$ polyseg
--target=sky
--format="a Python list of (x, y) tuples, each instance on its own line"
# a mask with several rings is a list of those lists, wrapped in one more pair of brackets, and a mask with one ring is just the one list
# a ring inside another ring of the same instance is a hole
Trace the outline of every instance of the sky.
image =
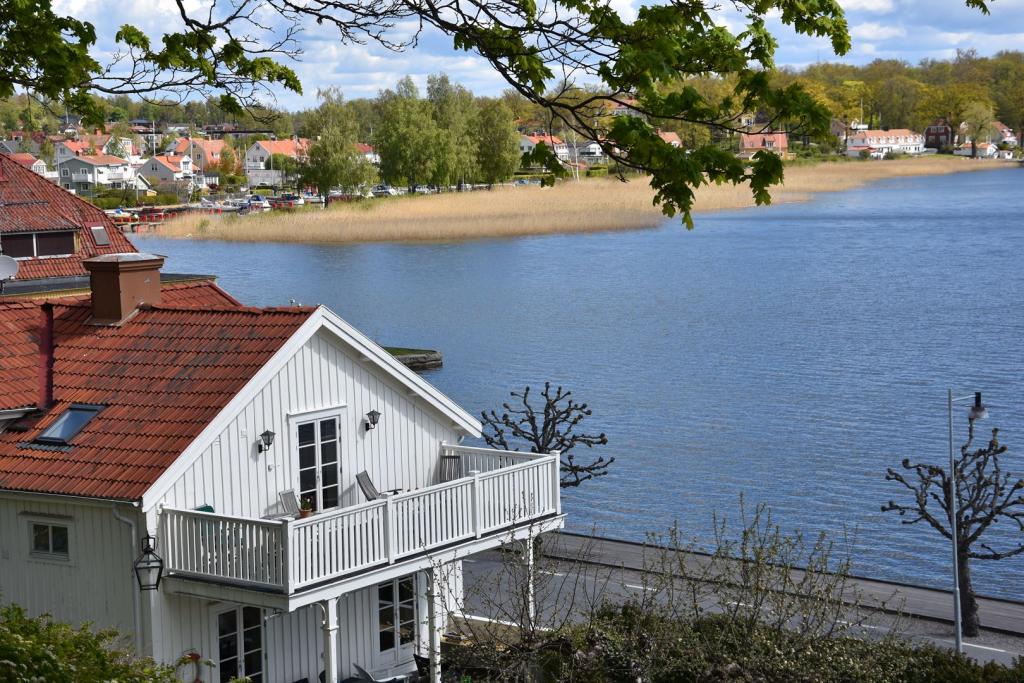
[[(1024, 0), (993, 0), (989, 17), (966, 7), (963, 0), (838, 0), (845, 10), (853, 39), (853, 48), (841, 61), (860, 65), (878, 58), (899, 59), (915, 63), (925, 58), (944, 59), (953, 56), (956, 50), (974, 48), (984, 56), (1005, 49), (1024, 49)], [(333, 29), (311, 25), (299, 37), (303, 54), (292, 65), (303, 83), (304, 95), (278, 91), (277, 106), (293, 110), (315, 105), (317, 88), (338, 86), (347, 98), (374, 97), (379, 90), (393, 86), (402, 77), (409, 74), (422, 88), (428, 75), (443, 72), (479, 95), (497, 95), (507, 86), (485, 61), (471, 53), (454, 51), (451, 39), (434, 31), (422, 31), (416, 47), (396, 53), (378, 46), (343, 44)], [(155, 38), (167, 27), (181, 24), (173, 0), (54, 0), (54, 9), (93, 23), (98, 33), (97, 50), (108, 55), (114, 48), (114, 35), (121, 24), (131, 23)], [(774, 18), (768, 21), (779, 41), (775, 62), (797, 68), (819, 61), (838, 61), (827, 40), (798, 36)], [(626, 18), (634, 16), (642, 0), (611, 0), (612, 6)], [(411, 36), (419, 26), (411, 21), (396, 26), (393, 35)], [(209, 0), (185, 0), (191, 11), (209, 5)], [(727, 15), (720, 20), (730, 28), (737, 27)]]

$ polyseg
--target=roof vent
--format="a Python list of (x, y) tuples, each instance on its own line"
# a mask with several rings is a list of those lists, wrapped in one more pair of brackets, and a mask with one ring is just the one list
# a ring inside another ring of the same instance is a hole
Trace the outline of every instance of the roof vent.
[(83, 261), (83, 265), (90, 274), (93, 322), (99, 324), (118, 324), (125, 321), (141, 304), (159, 304), (161, 300), (160, 283), (160, 270), (164, 261), (163, 257), (144, 253), (119, 253), (92, 257)]

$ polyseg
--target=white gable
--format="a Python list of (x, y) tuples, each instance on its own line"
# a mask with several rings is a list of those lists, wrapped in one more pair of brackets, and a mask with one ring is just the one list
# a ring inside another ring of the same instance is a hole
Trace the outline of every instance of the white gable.
[[(298, 488), (296, 424), (309, 416), (332, 415), (339, 417), (342, 506), (363, 502), (353, 477), (366, 469), (379, 488), (416, 487), (436, 478), (440, 443), (457, 442), (464, 434), (479, 435), (481, 424), (461, 408), (333, 313), (321, 306), (143, 496), (143, 508), (148, 511), (160, 504), (189, 509), (209, 504), (219, 513), (258, 517), (279, 514), (278, 492)], [(276, 433), (274, 445), (265, 454), (257, 450), (257, 436), (267, 430)], [(382, 413), (377, 429), (365, 430), (365, 415), (372, 410)]]

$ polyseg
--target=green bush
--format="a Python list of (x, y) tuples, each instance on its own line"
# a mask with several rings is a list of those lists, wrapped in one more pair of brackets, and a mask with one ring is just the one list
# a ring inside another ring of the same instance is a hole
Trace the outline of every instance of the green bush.
[(607, 167), (601, 166), (593, 166), (595, 167), (588, 168), (585, 173), (586, 177), (605, 177), (608, 175), (608, 171)]
[(31, 619), (21, 607), (12, 604), (0, 607), (0, 681), (45, 681), (49, 683), (97, 683), (115, 681), (119, 683), (171, 683), (177, 680), (172, 668), (156, 664), (152, 660), (136, 658), (130, 650), (119, 645), (123, 637), (114, 630), (91, 631), (87, 626), (76, 628), (52, 620), (48, 615)]
[(100, 209), (115, 209), (121, 207), (128, 208), (146, 205), (164, 206), (169, 205), (175, 205), (180, 203), (177, 195), (170, 193), (159, 193), (154, 196), (148, 196), (141, 194), (136, 199), (134, 191), (126, 194), (121, 191), (105, 191), (88, 200)]

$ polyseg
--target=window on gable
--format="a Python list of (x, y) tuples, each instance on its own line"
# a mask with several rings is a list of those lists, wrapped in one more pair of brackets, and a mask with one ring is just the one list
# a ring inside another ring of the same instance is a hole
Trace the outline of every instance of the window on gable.
[(38, 443), (57, 445), (69, 445), (70, 440), (84, 428), (103, 407), (98, 405), (86, 404), (73, 404), (48, 428), (34, 440)]

